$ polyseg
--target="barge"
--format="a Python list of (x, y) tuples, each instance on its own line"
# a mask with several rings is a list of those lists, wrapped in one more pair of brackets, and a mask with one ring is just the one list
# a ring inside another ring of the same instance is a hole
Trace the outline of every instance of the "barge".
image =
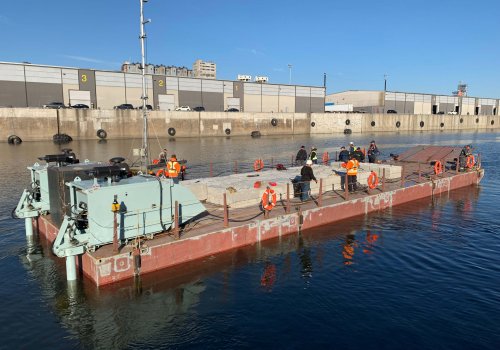
[[(117, 235), (110, 237), (109, 231), (100, 233), (101, 244), (77, 234), (67, 240), (65, 249), (72, 254), (66, 255), (68, 279), (75, 279), (78, 275), (85, 276), (98, 286), (106, 285), (242, 247), (258, 244), (262, 241), (293, 234), (309, 229), (377, 211), (424, 198), (446, 194), (456, 189), (479, 184), (484, 175), (479, 155), (465, 169), (460, 168), (458, 159), (461, 148), (441, 146), (416, 146), (387, 163), (377, 164), (361, 163), (357, 180), (363, 185), (373, 173), (378, 179), (377, 186), (371, 178), (371, 187), (365, 186), (354, 193), (349, 193), (343, 185), (345, 176), (339, 162), (312, 166), (319, 183), (311, 186), (311, 200), (304, 202), (294, 196), (294, 175), (300, 173), (300, 168), (294, 167), (280, 171), (276, 169), (218, 177), (188, 180), (176, 185), (172, 179), (157, 179), (153, 176), (142, 176), (142, 181), (135, 177), (123, 180), (121, 185), (113, 184), (108, 178), (104, 184), (95, 179), (66, 182), (66, 189), (71, 191), (73, 198), (78, 191), (88, 192), (85, 196), (99, 193), (98, 203), (105, 203), (96, 210), (102, 217), (100, 226), (112, 225), (114, 213), (110, 207), (114, 199), (112, 195), (122, 187), (131, 198), (130, 183), (137, 182), (158, 190), (158, 182), (163, 183), (166, 188), (180, 190), (174, 201), (165, 204), (163, 224), (159, 216), (150, 217), (138, 207), (132, 208), (127, 200), (128, 212), (134, 215), (121, 215), (113, 226)], [(29, 228), (32, 221), (34, 231), (47, 239), (56, 254), (60, 249), (61, 226), (68, 220), (67, 214), (62, 224), (58, 224), (48, 204), (39, 205), (38, 216), (26, 217), (27, 235), (34, 234)], [(262, 194), (268, 185), (277, 193), (277, 205), (265, 215), (260, 205)], [(23, 217), (23, 209), (37, 207), (20, 203), (17, 216)], [(136, 220), (144, 216), (152, 222), (142, 225)], [(76, 202), (69, 201), (66, 207), (85, 206)], [(40, 197), (43, 203), (44, 193), (43, 189)], [(89, 221), (95, 221), (91, 216), (87, 213)], [(176, 191), (164, 194), (166, 198)]]

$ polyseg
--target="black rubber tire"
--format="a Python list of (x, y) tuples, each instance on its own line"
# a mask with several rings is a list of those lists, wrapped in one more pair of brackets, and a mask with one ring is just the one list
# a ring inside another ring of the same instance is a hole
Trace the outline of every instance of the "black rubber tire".
[(350, 119), (346, 119), (345, 123), (346, 125), (350, 125)]
[(399, 122), (398, 120), (396, 123), (396, 128), (400, 128), (401, 124), (400, 120)]
[(176, 132), (175, 128), (172, 128), (172, 127), (167, 130), (169, 131), (167, 131), (170, 136), (175, 136)]
[(350, 129), (344, 129), (344, 134), (351, 134), (352, 132), (352, 130)]
[(271, 125), (273, 126), (277, 126), (278, 124), (278, 120), (274, 118), (271, 120)]
[(101, 129), (99, 129), (96, 134), (98, 138), (102, 139), (106, 139), (107, 137), (107, 132), (105, 130)]
[(442, 128), (444, 127), (444, 123), (442, 121), (440, 124), (441, 129)]
[(8, 137), (8, 144), (17, 145), (22, 143), (22, 139), (16, 135), (12, 135)]
[(72, 137), (66, 134), (57, 134), (53, 135), (53, 142), (59, 144), (64, 144), (73, 141)]
[(371, 124), (372, 127), (375, 127), (376, 124), (375, 121), (372, 121)]
[(316, 123), (315, 122), (311, 122), (311, 127), (315, 127)]
[(493, 120), (491, 120), (490, 124), (493, 125), (494, 125), (495, 121)]
[(425, 124), (423, 121), (419, 121), (421, 122), (419, 124), (421, 128), (423, 128)]
[(260, 131), (252, 131), (251, 133), (251, 137), (257, 138), (255, 137), (260, 137), (261, 135)]
[(231, 129), (227, 128), (225, 130), (225, 134), (228, 135), (232, 134), (231, 133)]
[(460, 118), (459, 122), (462, 123), (463, 123), (463, 118)]
[(121, 157), (114, 157), (110, 159), (109, 158), (109, 162), (114, 164), (118, 164), (124, 162), (125, 160), (125, 158)]
[(476, 118), (475, 122), (478, 123), (479, 123), (479, 118)]

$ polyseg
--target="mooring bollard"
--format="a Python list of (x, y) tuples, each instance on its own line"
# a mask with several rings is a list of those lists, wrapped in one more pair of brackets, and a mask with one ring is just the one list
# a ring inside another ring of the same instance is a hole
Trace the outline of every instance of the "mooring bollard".
[(290, 213), (290, 185), (291, 184), (287, 183), (287, 194), (286, 203), (286, 207), (285, 209), (286, 213)]
[(386, 174), (386, 170), (387, 169), (383, 168), (382, 179), (382, 192), (386, 191), (385, 190)]
[(179, 205), (178, 201), (175, 201), (174, 220), (174, 237), (177, 241), (180, 237), (179, 222)]
[(228, 217), (228, 212), (227, 201), (226, 194), (224, 191), (223, 198), (224, 218), (224, 227), (228, 227), (229, 226)]
[(323, 180), (324, 179), (320, 178), (319, 183), (319, 191), (318, 206), (321, 207), (322, 205), (322, 194), (323, 184)]

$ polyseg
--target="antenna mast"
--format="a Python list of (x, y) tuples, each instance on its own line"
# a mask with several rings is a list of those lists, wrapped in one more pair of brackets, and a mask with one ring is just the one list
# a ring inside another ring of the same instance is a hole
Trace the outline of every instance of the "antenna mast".
[(142, 103), (143, 125), (143, 140), (141, 154), (141, 171), (144, 164), (145, 171), (147, 174), (147, 167), (149, 163), (148, 131), (148, 114), (146, 106), (148, 98), (147, 94), (145, 70), (146, 70), (145, 61), (145, 42), (146, 36), (144, 28), (145, 24), (149, 23), (151, 20), (144, 20), (144, 4), (149, 0), (140, 0), (140, 31), (141, 53), (141, 61), (142, 83)]

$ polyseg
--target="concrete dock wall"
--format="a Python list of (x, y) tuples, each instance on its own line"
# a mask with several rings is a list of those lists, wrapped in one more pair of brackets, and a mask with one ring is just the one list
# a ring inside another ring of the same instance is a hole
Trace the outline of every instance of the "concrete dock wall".
[[(219, 112), (175, 112), (151, 111), (149, 115), (151, 135), (162, 137), (172, 136), (179, 137), (236, 136), (248, 136), (253, 131), (258, 131), (263, 135), (326, 134), (342, 133), (348, 128), (352, 133), (412, 131), (432, 131), (441, 130), (445, 131), (495, 129), (500, 128), (500, 116), (446, 115), (375, 114), (340, 113), (255, 113), (235, 112), (231, 113)], [(108, 139), (127, 138), (140, 138), (142, 133), (142, 115), (140, 110), (107, 110), (15, 108), (0, 108), (0, 141), (6, 142), (10, 135), (17, 135), (24, 141), (49, 140), (58, 132), (68, 134), (74, 139), (97, 139), (96, 131), (100, 129), (106, 130)]]

